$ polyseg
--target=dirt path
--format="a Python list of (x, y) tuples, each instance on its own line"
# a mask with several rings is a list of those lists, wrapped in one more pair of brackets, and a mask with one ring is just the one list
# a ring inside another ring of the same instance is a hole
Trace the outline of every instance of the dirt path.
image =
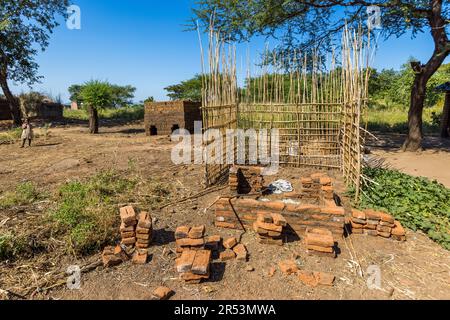
[(445, 140), (434, 137), (426, 137), (424, 143), (424, 150), (417, 152), (403, 152), (399, 150), (404, 140), (404, 135), (388, 134), (377, 134), (379, 141), (370, 141), (369, 145), (372, 149), (372, 155), (385, 159), (387, 164), (393, 168), (414, 176), (418, 176), (427, 177), (433, 180), (436, 180), (450, 188), (450, 170), (447, 169), (450, 162), (450, 140)]
[[(408, 239), (406, 243), (355, 235), (338, 241), (341, 253), (337, 259), (310, 257), (299, 242), (288, 243), (283, 248), (259, 245), (253, 232), (249, 231), (242, 236), (242, 241), (249, 250), (250, 258), (247, 263), (234, 261), (225, 264), (215, 260), (212, 267), (212, 280), (200, 285), (187, 285), (179, 281), (174, 269), (175, 249), (173, 230), (180, 225), (206, 224), (208, 235), (219, 234), (224, 237), (242, 235), (236, 231), (214, 228), (214, 212), (206, 210), (220, 193), (216, 192), (192, 201), (182, 203), (152, 214), (156, 219), (154, 244), (151, 248), (151, 260), (147, 265), (139, 266), (126, 263), (111, 269), (100, 268), (83, 276), (81, 290), (72, 291), (63, 287), (36, 298), (47, 299), (148, 299), (154, 288), (165, 284), (176, 291), (174, 299), (396, 299), (450, 299), (450, 253), (431, 241), (421, 233), (408, 232)], [(18, 145), (0, 145), (0, 193), (8, 190), (24, 179), (30, 179), (42, 187), (51, 190), (67, 179), (87, 177), (99, 171), (113, 167), (121, 171), (132, 165), (136, 166), (142, 176), (163, 179), (177, 185), (179, 199), (186, 194), (195, 194), (202, 189), (203, 169), (199, 166), (173, 166), (170, 160), (171, 143), (167, 137), (148, 138), (141, 132), (141, 125), (103, 128), (100, 135), (93, 137), (86, 133), (86, 127), (53, 128), (47, 141), (39, 139), (35, 148), (19, 150)], [(278, 269), (273, 277), (268, 277), (268, 270), (282, 260), (289, 259), (295, 255), (304, 270), (329, 272), (336, 276), (336, 285), (331, 288), (310, 288), (305, 286), (294, 276), (283, 276)], [(382, 290), (370, 290), (367, 285), (367, 269), (374, 264), (381, 269)], [(82, 260), (67, 256), (54, 261), (64, 270), (70, 265), (82, 264)], [(287, 169), (280, 172), (280, 177), (288, 179), (297, 178), (306, 172), (300, 170)], [(4, 264), (0, 266), (10, 278), (18, 276), (18, 264)], [(359, 275), (354, 264), (360, 263), (364, 276)], [(19, 261), (20, 265), (32, 265), (34, 261)], [(248, 265), (254, 266), (255, 272), (245, 271)], [(28, 269), (22, 270), (24, 277), (29, 273)], [(3, 282), (0, 274), (0, 289)], [(45, 268), (44, 264), (34, 268)]]

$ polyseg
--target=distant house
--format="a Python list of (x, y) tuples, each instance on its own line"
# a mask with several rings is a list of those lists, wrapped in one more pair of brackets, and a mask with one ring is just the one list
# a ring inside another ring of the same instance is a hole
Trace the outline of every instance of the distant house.
[(71, 110), (79, 110), (79, 107), (77, 102), (76, 101), (72, 101), (70, 107)]
[[(33, 108), (33, 110), (28, 111), (27, 115), (30, 119), (37, 120), (59, 120), (63, 118), (63, 105), (59, 103), (55, 103), (48, 100), (44, 100)], [(12, 120), (9, 104), (6, 99), (0, 99), (0, 120)]]

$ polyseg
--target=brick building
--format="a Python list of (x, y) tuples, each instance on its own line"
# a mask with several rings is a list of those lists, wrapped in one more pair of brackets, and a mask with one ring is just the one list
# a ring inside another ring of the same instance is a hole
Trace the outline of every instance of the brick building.
[(150, 136), (155, 135), (170, 135), (175, 130), (183, 128), (193, 133), (194, 131), (194, 121), (202, 121), (201, 110), (201, 102), (179, 101), (171, 101), (169, 102), (154, 102), (146, 103), (145, 108), (145, 127), (146, 135)]
[[(57, 103), (47, 102), (43, 102), (39, 105), (33, 110), (29, 111), (28, 117), (33, 120), (59, 120), (63, 118), (63, 105)], [(0, 99), (0, 120), (12, 120), (11, 114), (8, 102), (4, 99)]]

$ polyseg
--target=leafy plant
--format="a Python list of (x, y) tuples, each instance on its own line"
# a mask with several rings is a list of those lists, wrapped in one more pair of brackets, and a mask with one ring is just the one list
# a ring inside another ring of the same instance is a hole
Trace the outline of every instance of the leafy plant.
[(388, 211), (405, 226), (415, 231), (420, 230), (427, 234), (431, 239), (442, 245), (446, 249), (450, 250), (450, 190), (436, 181), (431, 181), (425, 178), (417, 177), (413, 177), (397, 171), (378, 168), (365, 168), (364, 173), (371, 181), (364, 185), (362, 189), (362, 193), (359, 205), (362, 208), (371, 208)]
[(0, 208), (9, 208), (15, 206), (29, 205), (38, 200), (42, 196), (38, 191), (35, 186), (32, 182), (26, 182), (18, 185), (14, 191), (5, 192), (3, 196), (0, 197)]

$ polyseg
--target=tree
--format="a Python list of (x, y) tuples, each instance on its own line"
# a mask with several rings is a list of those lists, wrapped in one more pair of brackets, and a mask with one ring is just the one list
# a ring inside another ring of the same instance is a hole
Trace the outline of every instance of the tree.
[(154, 97), (152, 96), (148, 97), (148, 98), (144, 100), (144, 104), (151, 103), (155, 101)]
[[(136, 90), (136, 88), (129, 85), (123, 86), (115, 85), (105, 82), (105, 84), (109, 85), (111, 90), (112, 97), (111, 104), (107, 107), (112, 107), (119, 108), (124, 107), (132, 103), (132, 99), (134, 98), (134, 94)], [(78, 103), (79, 104), (83, 102), (83, 100), (80, 94), (85, 85), (74, 84), (68, 88), (70, 95), (70, 100)]]
[(98, 110), (109, 107), (113, 103), (114, 97), (114, 93), (111, 86), (108, 82), (102, 82), (97, 80), (93, 80), (84, 84), (79, 94), (80, 97), (89, 110), (89, 129), (91, 134), (97, 134), (99, 131), (99, 127)]
[(424, 64), (417, 62), (413, 62), (414, 80), (410, 94), (409, 127), (409, 133), (402, 149), (413, 151), (420, 148), (423, 136), (422, 123), (422, 117), (427, 84), (429, 80), (450, 53), (450, 42), (447, 34), (450, 21), (450, 7), (448, 1), (438, 0), (325, 0), (321, 1), (313, 0), (257, 0), (249, 1), (227, 0), (199, 0), (193, 14), (207, 27), (213, 19), (215, 28), (221, 32), (229, 41), (245, 41), (256, 35), (264, 35), (281, 39), (281, 44), (276, 50), (292, 54), (294, 50), (311, 48), (326, 49), (331, 41), (334, 35), (342, 31), (346, 23), (353, 25), (362, 20), (368, 6), (378, 6), (381, 10), (382, 35), (386, 38), (403, 35), (409, 29), (414, 37), (418, 32), (430, 31), (435, 47), (430, 59)]
[(69, 4), (68, 0), (48, 0), (44, 3), (40, 0), (30, 0), (26, 1), (18, 0), (0, 0), (0, 21), (8, 21), (2, 23), (3, 27), (0, 30), (0, 86), (9, 104), (12, 117), (15, 125), (21, 125), (21, 118), (19, 102), (13, 95), (9, 87), (8, 81), (12, 81), (31, 85), (39, 81), (40, 78), (37, 73), (38, 66), (34, 58), (39, 49), (45, 50), (49, 43), (49, 36), (58, 24), (56, 20), (59, 15), (66, 16), (66, 9)]
[(169, 86), (163, 89), (169, 92), (168, 97), (172, 100), (184, 100), (200, 102), (202, 98), (202, 75), (195, 75), (193, 78), (185, 81), (183, 81), (179, 84)]

